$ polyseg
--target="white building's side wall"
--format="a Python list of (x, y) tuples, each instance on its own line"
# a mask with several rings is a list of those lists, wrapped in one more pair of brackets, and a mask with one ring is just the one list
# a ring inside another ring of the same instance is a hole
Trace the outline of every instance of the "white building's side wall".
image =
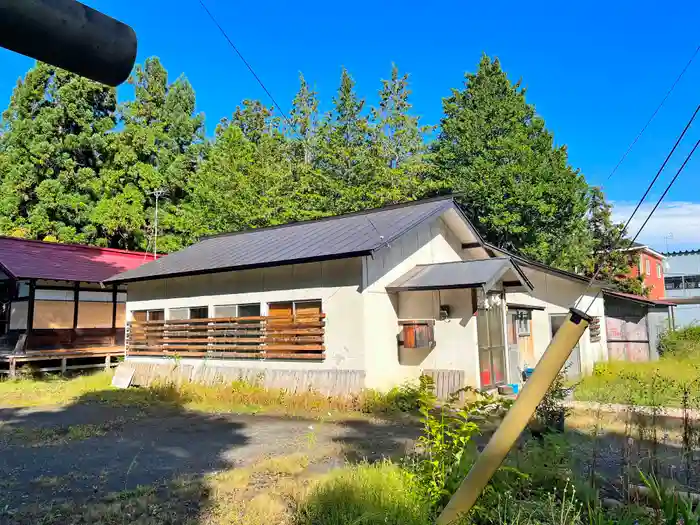
[[(294, 361), (261, 361), (230, 359), (209, 361), (218, 365), (251, 368), (271, 368), (289, 370), (307, 369), (312, 370), (340, 369), (345, 370), (365, 370), (363, 298), (361, 293), (362, 273), (362, 258), (355, 258), (231, 272), (225, 272), (130, 283), (128, 287), (127, 319), (131, 319), (134, 310), (165, 309), (167, 317), (169, 308), (209, 306), (209, 316), (214, 316), (214, 307), (218, 305), (261, 303), (261, 314), (266, 316), (268, 303), (272, 302), (321, 299), (326, 319), (325, 335), (326, 357), (323, 362)], [(201, 365), (205, 360), (193, 359), (190, 364)]]
[[(471, 317), (470, 290), (452, 290), (439, 292), (413, 292), (387, 293), (385, 287), (419, 264), (439, 263), (462, 260), (461, 241), (455, 236), (442, 219), (438, 218), (410, 231), (381, 250), (373, 257), (366, 257), (364, 272), (365, 337), (367, 386), (382, 389), (389, 388), (406, 380), (418, 378), (424, 369), (439, 369), (466, 370), (469, 385), (475, 377), (478, 382), (478, 355), (476, 337), (476, 320)], [(397, 336), (400, 332), (399, 319), (435, 319), (435, 348), (429, 351), (414, 351), (409, 360), (399, 363)], [(452, 306), (451, 318), (439, 321), (439, 302)]]
[[(542, 310), (532, 310), (533, 332), (535, 355), (537, 359), (541, 357), (551, 340), (550, 314), (565, 314), (579, 301), (586, 288), (585, 284), (549, 274), (539, 270), (523, 267), (524, 272), (533, 285), (535, 290), (530, 294), (520, 293), (506, 293), (506, 303), (527, 305), (545, 308)], [(585, 332), (580, 341), (581, 369), (583, 374), (590, 373), (596, 361), (607, 360), (607, 344), (605, 331), (604, 306), (602, 294), (595, 298), (597, 289), (591, 289), (580, 302), (579, 309), (585, 310), (591, 305), (588, 311), (589, 315), (601, 318), (600, 342), (591, 342), (589, 329)]]

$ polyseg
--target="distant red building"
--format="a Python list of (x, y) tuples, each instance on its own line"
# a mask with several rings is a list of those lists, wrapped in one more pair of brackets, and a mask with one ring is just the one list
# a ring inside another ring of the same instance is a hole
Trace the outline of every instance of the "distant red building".
[(634, 242), (627, 251), (638, 255), (638, 263), (630, 268), (628, 275), (632, 277), (636, 277), (640, 275), (644, 275), (644, 286), (651, 289), (649, 296), (652, 299), (662, 299), (665, 297), (664, 274), (664, 255), (643, 244)]

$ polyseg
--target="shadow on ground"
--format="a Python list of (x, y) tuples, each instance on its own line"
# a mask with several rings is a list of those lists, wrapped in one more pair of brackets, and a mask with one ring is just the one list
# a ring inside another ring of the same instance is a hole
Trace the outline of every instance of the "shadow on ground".
[(325, 463), (326, 470), (350, 461), (401, 456), (419, 432), (413, 421), (374, 422), (355, 420), (329, 422), (265, 415), (209, 414), (188, 410), (184, 406), (188, 400), (179, 398), (172, 392), (130, 389), (124, 391), (106, 390), (85, 395), (69, 405), (52, 408), (0, 408), (0, 524), (126, 523), (148, 516), (147, 523), (202, 523), (213, 504), (207, 481), (208, 474), (252, 464), (267, 456), (282, 455), (327, 445), (338, 452)]
[[(146, 407), (120, 404), (120, 392), (106, 391), (83, 396), (70, 405), (52, 409), (0, 409), (0, 446), (0, 481), (3, 502), (0, 506), (0, 523), (34, 523), (37, 516), (42, 515), (44, 523), (70, 523), (60, 516), (65, 505), (82, 505), (89, 515), (91, 503), (103, 500), (107, 494), (123, 493), (118, 500), (131, 491), (142, 492), (149, 505), (167, 505), (172, 507), (167, 523), (185, 523), (195, 518), (207, 506), (207, 492), (201, 481), (203, 474), (233, 467), (237, 463), (236, 450), (249, 444), (250, 436), (244, 433), (246, 426), (244, 422), (189, 412), (175, 403), (155, 409)], [(181, 499), (176, 502), (159, 501), (161, 495), (171, 500), (172, 496), (164, 487), (171, 480), (178, 477), (189, 480), (188, 490), (180, 494)], [(162, 487), (149, 494), (142, 486)]]

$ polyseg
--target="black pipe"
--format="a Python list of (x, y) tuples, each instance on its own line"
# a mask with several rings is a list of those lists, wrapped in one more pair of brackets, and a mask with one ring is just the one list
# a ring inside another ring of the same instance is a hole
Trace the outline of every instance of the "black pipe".
[(135, 62), (137, 46), (136, 35), (131, 27), (74, 0), (0, 0), (0, 46), (114, 87), (127, 79)]

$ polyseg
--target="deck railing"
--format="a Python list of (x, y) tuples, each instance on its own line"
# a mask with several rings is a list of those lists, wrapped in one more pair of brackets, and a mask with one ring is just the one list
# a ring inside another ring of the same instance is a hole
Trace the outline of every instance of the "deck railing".
[(127, 327), (126, 346), (127, 354), (134, 356), (168, 356), (261, 359), (321, 360), (325, 358), (324, 336), (325, 314), (307, 315), (301, 316), (281, 317), (238, 317), (180, 320), (128, 322)]

